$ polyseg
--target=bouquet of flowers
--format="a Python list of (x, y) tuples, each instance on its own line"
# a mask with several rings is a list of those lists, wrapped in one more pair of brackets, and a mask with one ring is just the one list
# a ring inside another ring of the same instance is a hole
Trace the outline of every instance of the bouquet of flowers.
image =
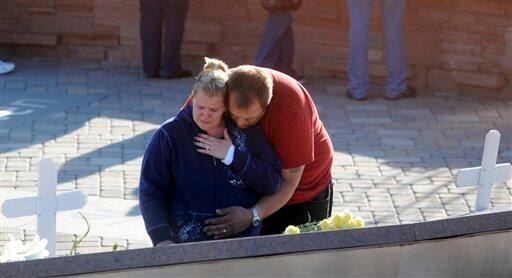
[(319, 231), (326, 231), (346, 229), (363, 228), (365, 224), (364, 220), (360, 217), (354, 217), (350, 211), (345, 210), (342, 214), (335, 214), (328, 218), (318, 221), (313, 222), (309, 221), (307, 223), (297, 226), (289, 225), (282, 234), (290, 235), (302, 233), (306, 232)]

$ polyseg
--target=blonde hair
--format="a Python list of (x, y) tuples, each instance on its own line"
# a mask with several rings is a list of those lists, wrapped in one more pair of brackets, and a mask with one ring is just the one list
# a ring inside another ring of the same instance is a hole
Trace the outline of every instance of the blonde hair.
[(231, 94), (236, 105), (241, 108), (247, 108), (251, 106), (254, 101), (258, 101), (263, 109), (269, 105), (273, 95), (273, 82), (272, 77), (268, 71), (262, 68), (250, 65), (242, 65), (231, 70), (228, 82), (228, 89), (230, 94)]
[(205, 57), (205, 63), (202, 70), (196, 78), (196, 82), (193, 88), (193, 96), (199, 91), (203, 92), (210, 96), (222, 96), (225, 102), (227, 99), (227, 82), (229, 78), (229, 68), (223, 61), (216, 59)]

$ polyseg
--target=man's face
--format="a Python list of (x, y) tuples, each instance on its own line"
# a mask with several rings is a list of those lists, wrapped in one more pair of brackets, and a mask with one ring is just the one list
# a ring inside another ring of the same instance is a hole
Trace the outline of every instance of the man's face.
[(237, 107), (234, 100), (233, 93), (229, 94), (229, 110), (232, 118), (235, 122), (238, 127), (244, 129), (257, 124), (264, 114), (265, 110), (258, 101), (254, 100), (251, 105), (247, 108), (241, 108)]

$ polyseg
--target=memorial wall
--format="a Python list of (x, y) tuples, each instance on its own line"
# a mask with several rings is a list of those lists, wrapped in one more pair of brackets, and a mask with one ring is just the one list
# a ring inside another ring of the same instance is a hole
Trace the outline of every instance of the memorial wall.
[[(409, 74), (409, 85), (418, 89), (436, 92), (453, 92), (498, 97), (511, 97), (512, 49), (512, 2), (499, 0), (418, 1), (411, 0), (406, 2), (404, 14)], [(139, 0), (0, 0), (0, 48), (16, 55), (49, 56), (89, 59), (136, 64), (140, 64)], [(263, 29), (266, 15), (258, 0), (203, 0), (191, 0), (182, 51), (188, 61), (195, 61), (206, 55), (219, 57), (226, 60), (230, 66), (253, 62)], [(309, 76), (331, 76), (346, 78), (348, 54), (348, 36), (349, 24), (347, 1), (321, 0), (304, 0), (301, 8), (294, 13), (295, 63), (299, 73)], [(369, 53), (370, 71), (375, 80), (384, 79), (385, 69), (382, 28), (378, 6), (374, 5), (374, 12), (369, 35)]]

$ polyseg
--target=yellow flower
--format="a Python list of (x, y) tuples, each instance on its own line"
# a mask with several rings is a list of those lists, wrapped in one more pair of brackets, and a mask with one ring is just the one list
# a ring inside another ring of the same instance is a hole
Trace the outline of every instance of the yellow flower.
[(364, 220), (360, 217), (356, 217), (351, 220), (350, 225), (353, 228), (363, 228), (365, 225)]
[(332, 227), (333, 225), (334, 229), (339, 230), (343, 228), (345, 228), (349, 225), (352, 218), (353, 217), (351, 212), (346, 210), (341, 214), (335, 214), (335, 215), (331, 217)]
[(324, 219), (319, 223), (319, 227), (320, 227), (322, 231), (328, 231), (332, 230), (332, 228), (331, 223), (329, 219)]
[(298, 227), (291, 225), (289, 225), (285, 230), (284, 234), (289, 235), (298, 234), (300, 233), (300, 229)]

